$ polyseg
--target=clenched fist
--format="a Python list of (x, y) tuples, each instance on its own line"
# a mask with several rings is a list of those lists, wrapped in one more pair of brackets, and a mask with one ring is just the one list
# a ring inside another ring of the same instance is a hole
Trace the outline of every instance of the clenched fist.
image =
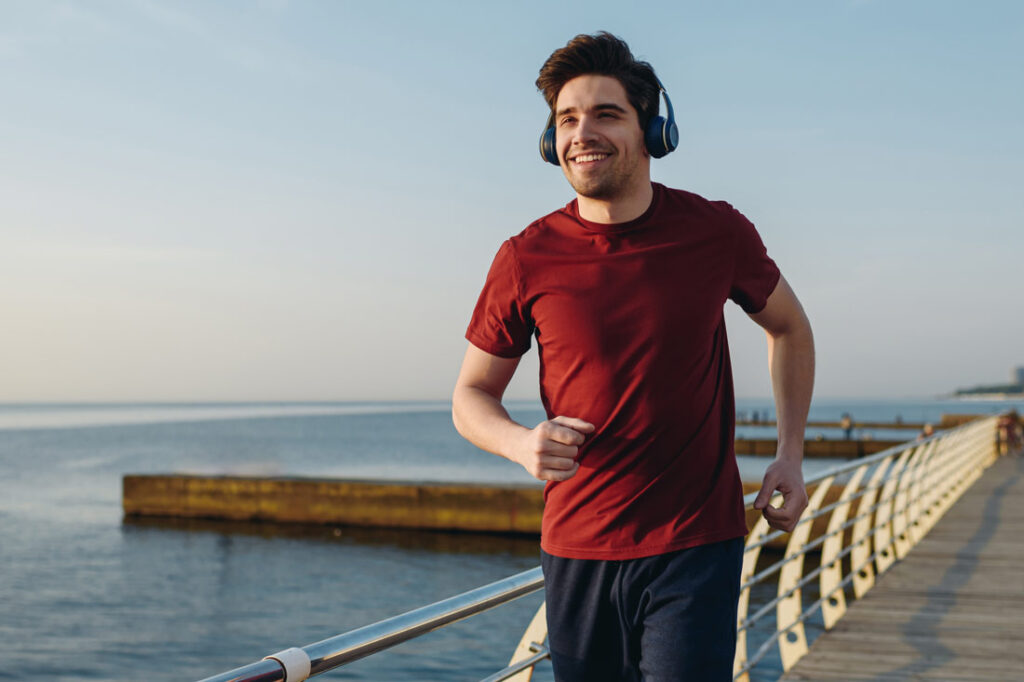
[(580, 446), (584, 443), (587, 434), (594, 432), (596, 426), (578, 418), (559, 416), (543, 422), (525, 433), (516, 446), (511, 458), (525, 468), (531, 475), (540, 480), (563, 481), (575, 475), (579, 467), (576, 461)]

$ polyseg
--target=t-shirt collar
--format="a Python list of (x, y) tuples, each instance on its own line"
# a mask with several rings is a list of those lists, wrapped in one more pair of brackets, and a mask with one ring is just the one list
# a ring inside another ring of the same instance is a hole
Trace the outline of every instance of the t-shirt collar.
[(609, 234), (615, 234), (627, 232), (642, 228), (655, 212), (662, 198), (664, 187), (660, 183), (652, 182), (653, 196), (650, 204), (643, 214), (632, 220), (620, 223), (601, 223), (589, 221), (581, 217), (579, 213), (578, 200), (574, 199), (566, 207), (567, 213), (587, 231)]

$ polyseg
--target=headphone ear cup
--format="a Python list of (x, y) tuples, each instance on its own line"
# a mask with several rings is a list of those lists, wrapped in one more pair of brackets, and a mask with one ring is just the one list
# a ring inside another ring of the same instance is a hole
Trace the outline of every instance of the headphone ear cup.
[(653, 158), (662, 158), (677, 148), (678, 144), (678, 130), (674, 121), (669, 121), (660, 116), (655, 116), (649, 122), (645, 134), (645, 146)]
[(550, 125), (542, 134), (540, 141), (540, 153), (543, 159), (549, 163), (560, 166), (555, 144), (555, 128)]

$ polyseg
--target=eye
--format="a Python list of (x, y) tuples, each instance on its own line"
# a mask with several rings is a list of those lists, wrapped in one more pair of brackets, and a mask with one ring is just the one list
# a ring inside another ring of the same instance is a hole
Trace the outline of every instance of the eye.
[(571, 124), (575, 122), (575, 118), (567, 116), (568, 117), (563, 117), (560, 121), (560, 125), (564, 126), (567, 125)]

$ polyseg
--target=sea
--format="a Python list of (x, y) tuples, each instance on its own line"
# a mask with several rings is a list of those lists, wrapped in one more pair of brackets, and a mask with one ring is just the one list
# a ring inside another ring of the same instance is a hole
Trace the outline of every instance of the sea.
[[(453, 429), (447, 402), (0, 404), (0, 680), (49, 680), (174, 681), (203, 679), (289, 647), (315, 642), (538, 566), (537, 539), (434, 532), (223, 522), (125, 519), (121, 507), (121, 478), (128, 473), (178, 473), (526, 483), (533, 481), (520, 467), (468, 445)], [(479, 680), (504, 667), (544, 594), (537, 593), (318, 677), (322, 679), (409, 681)], [(1024, 407), (1024, 401), (884, 400), (815, 400), (811, 420), (836, 420), (846, 412), (856, 421), (938, 422), (943, 414), (991, 414)], [(738, 400), (737, 411), (766, 420), (774, 416), (770, 400)], [(538, 403), (511, 402), (510, 414), (525, 424), (545, 418)], [(757, 480), (767, 460), (740, 455), (742, 477)], [(917, 431), (900, 429), (853, 434), (857, 437), (913, 439)], [(751, 438), (772, 435), (769, 427), (739, 427), (736, 435)], [(770, 660), (754, 679), (775, 679), (779, 671)], [(806, 477), (836, 462), (806, 460)], [(842, 436), (837, 430), (808, 429), (808, 438)], [(537, 680), (551, 680), (549, 663), (538, 666)]]

